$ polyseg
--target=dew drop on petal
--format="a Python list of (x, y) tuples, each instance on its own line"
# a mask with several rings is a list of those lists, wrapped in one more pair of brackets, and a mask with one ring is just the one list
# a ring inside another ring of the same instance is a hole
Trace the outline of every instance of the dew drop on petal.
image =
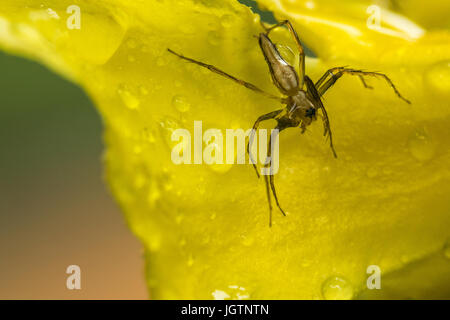
[(247, 289), (241, 286), (237, 285), (230, 285), (228, 286), (229, 290), (226, 291), (229, 292), (231, 300), (243, 300), (250, 299), (250, 295), (247, 290)]
[(212, 45), (217, 46), (220, 42), (220, 36), (218, 32), (214, 31), (210, 31), (208, 34), (208, 42)]
[(233, 21), (233, 17), (230, 15), (228, 14), (226, 14), (222, 16), (220, 20), (222, 26), (226, 28), (227, 28), (231, 27)]
[(139, 99), (137, 98), (129, 91), (125, 85), (120, 85), (117, 91), (122, 100), (126, 106), (130, 109), (136, 109), (139, 107), (140, 103)]
[(175, 108), (177, 110), (180, 112), (187, 112), (190, 108), (190, 104), (189, 102), (184, 96), (180, 95), (175, 95), (172, 99), (172, 104)]
[(353, 288), (349, 282), (345, 279), (337, 276), (334, 276), (329, 278), (323, 283), (322, 288), (322, 293), (323, 297), (327, 300), (348, 300), (353, 298), (354, 292)]
[(213, 295), (214, 300), (222, 300), (229, 299), (230, 297), (225, 291), (221, 290), (214, 290), (216, 291), (212, 292), (212, 297)]
[(435, 145), (427, 132), (425, 128), (419, 128), (413, 132), (410, 136), (408, 143), (408, 147), (410, 152), (413, 157), (419, 161), (423, 162), (432, 159), (434, 155), (436, 150)]
[(168, 146), (172, 146), (176, 143), (172, 141), (172, 134), (175, 130), (180, 128), (181, 127), (179, 123), (175, 118), (168, 117), (166, 118), (160, 122), (160, 129), (163, 136)]

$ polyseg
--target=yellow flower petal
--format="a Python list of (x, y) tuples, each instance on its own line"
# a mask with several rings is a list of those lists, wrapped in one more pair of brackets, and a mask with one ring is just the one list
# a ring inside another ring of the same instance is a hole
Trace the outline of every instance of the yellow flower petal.
[[(281, 19), (289, 18), (293, 21), (301, 38), (320, 58), (307, 60), (307, 73), (315, 80), (329, 67), (344, 65), (380, 71), (389, 75), (402, 93), (412, 101), (411, 106), (398, 99), (389, 86), (380, 79), (367, 79), (374, 90), (366, 90), (357, 78), (343, 77), (325, 96), (339, 159), (334, 159), (323, 137), (320, 123), (313, 124), (303, 136), (298, 129), (285, 130), (280, 138), (280, 171), (275, 178), (281, 203), (290, 214), (285, 218), (274, 210), (274, 227), (268, 228), (268, 212), (264, 182), (256, 179), (251, 165), (216, 166), (200, 165), (175, 165), (171, 160), (171, 133), (178, 128), (192, 129), (195, 120), (203, 120), (203, 128), (249, 128), (259, 115), (283, 107), (278, 103), (260, 96), (195, 65), (187, 63), (168, 53), (167, 48), (216, 66), (275, 94), (266, 65), (254, 36), (261, 32), (257, 18), (248, 8), (233, 1), (75, 1), (81, 9), (81, 29), (67, 29), (68, 8), (74, 1), (22, 1), (2, 0), (0, 13), (0, 48), (38, 60), (80, 84), (96, 103), (104, 120), (105, 130), (107, 178), (132, 230), (142, 241), (146, 250), (148, 283), (153, 298), (232, 298), (236, 299), (287, 298), (351, 298), (366, 294), (367, 266), (378, 265), (389, 284), (399, 278), (402, 285), (395, 294), (404, 297), (425, 297), (422, 287), (410, 289), (422, 279), (406, 277), (402, 272), (418, 262), (421, 276), (434, 272), (445, 285), (434, 289), (437, 296), (450, 287), (445, 272), (450, 264), (443, 251), (450, 228), (450, 202), (445, 198), (450, 189), (449, 156), (450, 36), (447, 30), (427, 31), (405, 18), (386, 10), (395, 33), (367, 28), (367, 8), (363, 2), (355, 1), (344, 4), (328, 1), (314, 1), (317, 7), (308, 9), (305, 1), (260, 1)], [(276, 42), (295, 49), (287, 30), (277, 30), (273, 36)], [(428, 261), (438, 261), (439, 268), (426, 267)]]

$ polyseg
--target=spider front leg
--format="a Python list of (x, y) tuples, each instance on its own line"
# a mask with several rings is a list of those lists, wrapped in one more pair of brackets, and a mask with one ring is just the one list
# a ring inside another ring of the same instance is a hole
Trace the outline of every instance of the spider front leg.
[(262, 21), (260, 21), (261, 25), (265, 31), (267, 36), (274, 29), (282, 26), (285, 25), (287, 26), (290, 32), (293, 37), (299, 52), (299, 77), (300, 83), (299, 88), (302, 89), (303, 87), (303, 78), (305, 75), (305, 53), (303, 47), (299, 38), (297, 34), (290, 21), (289, 20), (285, 20), (281, 22), (270, 27), (266, 27)]
[[(341, 76), (345, 74), (354, 75), (358, 76), (362, 81), (365, 87), (370, 88), (365, 82), (363, 77), (365, 76), (382, 77), (391, 87), (399, 98), (405, 101), (406, 103), (411, 104), (409, 100), (403, 97), (388, 76), (382, 73), (376, 72), (370, 72), (342, 67), (337, 67), (328, 70), (316, 83), (315, 86), (320, 96), (322, 96)], [(325, 80), (329, 77), (329, 78), (326, 82)]]
[(281, 109), (263, 115), (258, 118), (255, 122), (251, 131), (250, 134), (247, 146), (247, 152), (249, 156), (250, 161), (251, 161), (256, 173), (258, 178), (260, 177), (256, 164), (255, 160), (252, 157), (250, 150), (250, 148), (253, 142), (254, 136), (259, 125), (262, 121), (273, 119), (276, 119), (278, 115), (284, 111), (286, 109)]
[(227, 73), (212, 65), (207, 64), (188, 57), (186, 57), (181, 54), (177, 53), (170, 49), (167, 49), (170, 53), (188, 62), (196, 64), (224, 77), (229, 79), (240, 85), (241, 85), (255, 92), (265, 96), (271, 99), (277, 100), (284, 103), (286, 99), (268, 93), (254, 85), (246, 81), (237, 78)]

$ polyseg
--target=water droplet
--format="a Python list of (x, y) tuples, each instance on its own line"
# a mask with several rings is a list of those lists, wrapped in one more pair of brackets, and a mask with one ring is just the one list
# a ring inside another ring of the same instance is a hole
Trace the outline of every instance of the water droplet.
[(410, 152), (414, 158), (422, 162), (430, 160), (434, 156), (436, 147), (434, 143), (427, 132), (426, 128), (423, 127), (414, 131), (410, 137), (408, 143), (408, 147)]
[(220, 43), (221, 38), (219, 33), (215, 31), (210, 31), (208, 34), (208, 42), (212, 45), (216, 46), (217, 45)]
[(231, 285), (227, 287), (231, 290), (227, 291), (230, 293), (230, 298), (234, 300), (240, 300), (249, 299), (250, 297), (250, 295), (244, 287), (236, 285)]
[(180, 128), (179, 122), (176, 119), (168, 117), (164, 119), (164, 120), (160, 122), (160, 127), (165, 140), (169, 147), (171, 147), (177, 143), (171, 140), (171, 138), (173, 131)]
[(226, 14), (222, 16), (220, 20), (223, 27), (228, 28), (232, 26), (233, 20), (233, 16), (229, 15), (230, 14)]
[(55, 19), (60, 19), (59, 15), (52, 9), (51, 8), (47, 8), (47, 12), (49, 16)]
[(215, 300), (222, 300), (229, 299), (230, 297), (225, 291), (219, 290), (215, 290), (216, 291), (212, 292), (212, 295)]
[(446, 95), (450, 95), (450, 60), (445, 60), (447, 61), (442, 61), (437, 63), (433, 65), (427, 69), (424, 75), (425, 83), (432, 89), (437, 93)]
[(448, 259), (450, 259), (450, 240), (448, 240), (444, 246), (444, 256)]
[(175, 95), (172, 99), (172, 105), (180, 112), (187, 112), (190, 108), (190, 104), (189, 102), (184, 96), (180, 95)]
[(296, 56), (292, 49), (288, 46), (281, 44), (277, 44), (276, 46), (279, 52), (285, 61), (291, 65), (295, 65), (296, 61), (295, 62)]
[(334, 276), (329, 278), (323, 283), (322, 288), (322, 293), (323, 297), (327, 300), (347, 300), (352, 299), (354, 294), (353, 289), (350, 283), (346, 280), (340, 277)]
[(126, 85), (120, 85), (117, 91), (122, 100), (126, 106), (130, 109), (136, 109), (139, 107), (140, 103), (139, 99), (134, 96), (128, 89)]

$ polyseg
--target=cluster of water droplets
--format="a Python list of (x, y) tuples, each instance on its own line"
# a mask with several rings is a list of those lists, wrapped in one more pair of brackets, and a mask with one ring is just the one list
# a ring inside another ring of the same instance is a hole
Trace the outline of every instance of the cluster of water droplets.
[(211, 293), (214, 299), (217, 300), (225, 300), (229, 299), (234, 300), (243, 300), (250, 299), (250, 295), (247, 289), (241, 286), (237, 285), (229, 285), (227, 289), (225, 290), (216, 289)]

